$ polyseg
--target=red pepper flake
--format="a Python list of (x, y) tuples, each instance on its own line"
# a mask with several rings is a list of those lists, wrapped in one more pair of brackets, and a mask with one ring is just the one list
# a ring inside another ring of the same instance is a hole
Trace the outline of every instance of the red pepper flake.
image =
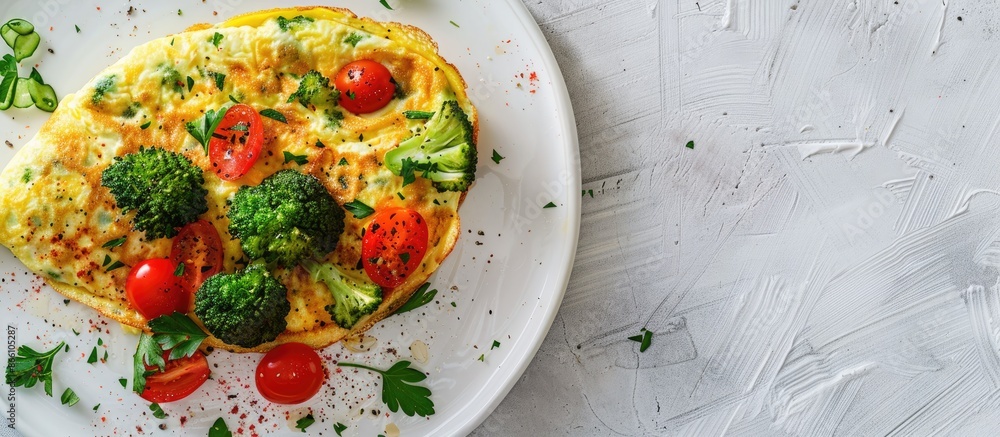
[(529, 78), (530, 81), (538, 81), (538, 77), (536, 72), (531, 72)]

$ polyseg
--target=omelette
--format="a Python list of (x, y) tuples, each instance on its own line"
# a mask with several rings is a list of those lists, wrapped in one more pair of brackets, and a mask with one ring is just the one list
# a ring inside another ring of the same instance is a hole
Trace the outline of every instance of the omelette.
[[(357, 17), (348, 10), (319, 7), (271, 10), (240, 16), (216, 25), (197, 25), (181, 33), (142, 44), (90, 81), (80, 92), (66, 96), (38, 134), (18, 152), (0, 175), (0, 243), (59, 292), (125, 325), (148, 330), (147, 320), (131, 306), (124, 290), (130, 266), (151, 258), (167, 258), (171, 249), (171, 238), (151, 238), (133, 226), (134, 212), (120, 208), (101, 180), (102, 172), (118, 158), (152, 146), (181, 154), (204, 171), (207, 211), (198, 217), (214, 226), (221, 237), (224, 256), (223, 272), (233, 272), (247, 262), (238, 239), (229, 234), (228, 204), (241, 186), (254, 186), (285, 168), (315, 176), (341, 206), (357, 200), (378, 209), (402, 207), (418, 211), (429, 227), (427, 250), (420, 265), (400, 285), (384, 291), (381, 305), (349, 329), (339, 327), (324, 308), (334, 303), (329, 290), (300, 267), (274, 269), (273, 274), (286, 288), (290, 309), (285, 330), (275, 340), (250, 348), (229, 345), (212, 336), (204, 344), (238, 352), (265, 351), (283, 343), (300, 342), (317, 349), (368, 329), (403, 305), (440, 265), (454, 247), (460, 233), (459, 208), (466, 191), (440, 191), (424, 177), (406, 183), (384, 165), (385, 154), (418, 133), (427, 120), (405, 116), (410, 112), (434, 112), (446, 102), (456, 101), (471, 123), (474, 138), (478, 128), (476, 110), (467, 96), (465, 83), (455, 68), (438, 55), (436, 43), (418, 28)], [(384, 108), (361, 116), (342, 109), (336, 115), (293, 100), (301, 78), (313, 70), (330, 79), (347, 63), (361, 59), (375, 61), (387, 67), (400, 92)], [(237, 101), (271, 115), (263, 118), (264, 140), (260, 157), (244, 176), (232, 182), (218, 176), (204, 147), (184, 126)], [(361, 237), (369, 220), (347, 213), (337, 247), (322, 260), (348, 271), (361, 263)]]

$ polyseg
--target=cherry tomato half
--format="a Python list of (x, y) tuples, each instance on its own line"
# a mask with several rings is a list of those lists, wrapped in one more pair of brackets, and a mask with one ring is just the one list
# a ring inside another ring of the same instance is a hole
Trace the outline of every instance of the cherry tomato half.
[(412, 209), (395, 208), (382, 211), (375, 215), (362, 240), (362, 263), (366, 273), (372, 281), (383, 287), (392, 288), (401, 284), (420, 264), (426, 252), (428, 241), (428, 227), (422, 216)]
[(217, 230), (212, 224), (204, 220), (198, 220), (183, 227), (173, 241), (170, 258), (176, 265), (184, 264), (183, 278), (187, 285), (189, 292), (194, 293), (206, 279), (216, 274), (222, 269), (223, 261), (223, 251), (221, 239)]
[(325, 378), (325, 374), (321, 360), (317, 353), (309, 346), (299, 343), (286, 343), (276, 347), (264, 355), (257, 367), (255, 380), (258, 391), (266, 399), (272, 402), (282, 404), (296, 404), (304, 402), (313, 397), (319, 390)]
[(126, 294), (127, 298), (134, 308), (144, 317), (149, 320), (175, 312), (187, 313), (190, 302), (190, 295), (182, 278), (175, 275), (176, 264), (168, 258), (154, 258), (145, 260), (135, 265), (131, 270), (126, 280)]
[(383, 108), (390, 102), (396, 92), (396, 86), (388, 69), (380, 63), (369, 60), (360, 60), (349, 63), (337, 73), (335, 80), (336, 87), (341, 93), (339, 105), (356, 114), (363, 114), (373, 112)]
[(245, 104), (236, 104), (228, 109), (222, 121), (212, 135), (209, 146), (209, 155), (213, 170), (222, 179), (231, 181), (239, 179), (247, 173), (258, 159), (263, 145), (263, 127), (260, 115), (251, 107)]
[[(189, 395), (199, 388), (209, 377), (210, 372), (207, 360), (200, 351), (196, 351), (191, 357), (185, 357), (174, 360), (167, 361), (164, 372), (158, 371), (146, 378), (146, 386), (140, 396), (150, 402), (164, 403), (179, 400)], [(152, 366), (146, 366), (147, 370), (157, 370)], [(164, 353), (164, 360), (169, 353)]]

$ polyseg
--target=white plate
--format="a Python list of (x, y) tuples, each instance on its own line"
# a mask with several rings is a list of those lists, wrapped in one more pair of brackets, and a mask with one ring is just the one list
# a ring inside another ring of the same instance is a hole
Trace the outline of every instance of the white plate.
[[(251, 377), (259, 355), (210, 354), (214, 377), (188, 399), (164, 405), (168, 418), (154, 419), (141, 399), (119, 384), (119, 378), (131, 379), (131, 358), (137, 338), (76, 302), (69, 303), (25, 269), (6, 249), (0, 249), (0, 304), (14, 344), (46, 349), (62, 340), (70, 344), (70, 353), (60, 353), (55, 362), (54, 397), (45, 397), (40, 386), (16, 390), (13, 414), (18, 431), (30, 436), (158, 433), (162, 423), (168, 432), (206, 435), (207, 428), (219, 417), (225, 417), (230, 429), (249, 433), (301, 435), (289, 424), (310, 410), (318, 421), (307, 430), (331, 436), (334, 422), (350, 426), (344, 435), (377, 435), (392, 421), (406, 435), (444, 435), (469, 433), (494, 409), (530, 362), (554, 318), (565, 289), (575, 252), (580, 214), (579, 152), (572, 110), (559, 69), (537, 25), (519, 1), (388, 0), (395, 10), (386, 10), (375, 0), (329, 3), (353, 9), (359, 15), (417, 25), (439, 42), (441, 54), (461, 70), (481, 117), (479, 178), (462, 208), (463, 234), (458, 246), (432, 280), (438, 298), (422, 310), (388, 318), (369, 332), (379, 341), (369, 353), (351, 353), (338, 343), (321, 352), (324, 357), (387, 367), (399, 359), (410, 358), (409, 347), (416, 339), (429, 345), (430, 361), (422, 365), (437, 413), (427, 419), (386, 413), (376, 375), (328, 366), (331, 374), (321, 394), (306, 404), (291, 407), (270, 404), (258, 396)], [(218, 22), (238, 13), (284, 6), (286, 2), (239, 0), (160, 2), (136, 0), (111, 2), (55, 0), (35, 1), (4, 1), (0, 18), (26, 18), (35, 24), (44, 40), (35, 55), (20, 67), (25, 76), (34, 65), (61, 96), (76, 90), (135, 46), (201, 22)], [(12, 109), (0, 113), (0, 163), (5, 163), (34, 135), (46, 117), (41, 111)], [(70, 386), (82, 400), (72, 408), (59, 404), (59, 395)], [(107, 363), (86, 364), (93, 347), (109, 352)], [(8, 387), (2, 386), (4, 411), (9, 410)], [(498, 165), (490, 159), (494, 149), (506, 158)], [(551, 200), (557, 207), (543, 208)], [(490, 349), (495, 339), (501, 347)]]

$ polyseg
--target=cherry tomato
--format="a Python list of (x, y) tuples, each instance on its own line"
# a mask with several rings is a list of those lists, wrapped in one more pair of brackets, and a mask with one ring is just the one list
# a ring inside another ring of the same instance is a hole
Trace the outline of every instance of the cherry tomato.
[(383, 108), (390, 102), (396, 92), (396, 86), (388, 69), (380, 63), (369, 60), (359, 60), (350, 63), (343, 67), (336, 75), (335, 84), (341, 94), (339, 104), (346, 109), (356, 114), (363, 114), (373, 112)]
[(255, 378), (257, 389), (264, 398), (272, 402), (282, 404), (296, 404), (304, 402), (313, 397), (319, 390), (325, 377), (325, 373), (319, 355), (309, 346), (299, 343), (286, 343), (276, 347), (264, 355), (256, 370)]
[(134, 308), (144, 317), (149, 320), (175, 312), (187, 313), (190, 302), (190, 295), (182, 278), (175, 275), (176, 265), (172, 260), (164, 258), (153, 258), (138, 263), (131, 270), (126, 280), (126, 296)]
[(183, 278), (191, 293), (195, 292), (206, 279), (216, 274), (222, 269), (223, 261), (223, 251), (221, 239), (217, 230), (212, 224), (204, 220), (198, 220), (183, 227), (173, 241), (170, 259), (177, 265), (184, 263)]
[(209, 155), (213, 170), (222, 179), (231, 181), (239, 179), (247, 173), (258, 159), (263, 145), (263, 125), (260, 115), (251, 107), (245, 104), (236, 104), (228, 109), (222, 121), (212, 135), (209, 146)]
[[(181, 399), (189, 395), (199, 388), (209, 377), (210, 372), (207, 360), (200, 351), (196, 351), (191, 357), (186, 357), (174, 360), (167, 361), (164, 372), (158, 371), (146, 378), (146, 386), (140, 396), (148, 401), (160, 403), (169, 402)], [(153, 366), (146, 366), (147, 370), (158, 370)], [(164, 360), (169, 353), (164, 353)]]
[(391, 288), (400, 285), (420, 264), (426, 252), (428, 241), (428, 230), (426, 222), (419, 213), (410, 209), (394, 208), (379, 212), (375, 215), (362, 240), (362, 263), (366, 273), (375, 283), (383, 287)]

